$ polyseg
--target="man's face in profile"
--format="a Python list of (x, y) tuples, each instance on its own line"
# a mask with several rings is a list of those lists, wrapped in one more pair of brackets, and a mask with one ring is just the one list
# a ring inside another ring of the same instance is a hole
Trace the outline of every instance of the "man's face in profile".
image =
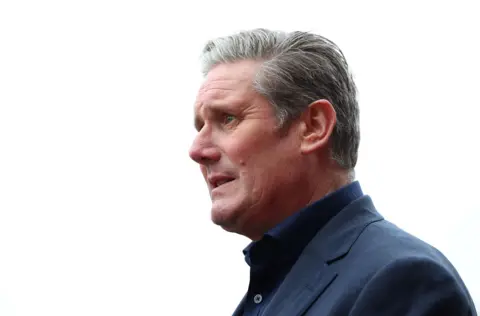
[(247, 234), (251, 230), (256, 230), (274, 211), (275, 205), (280, 205), (292, 192), (292, 186), (299, 175), (301, 156), (299, 147), (300, 138), (294, 123), (285, 134), (278, 131), (278, 122), (272, 107), (266, 99), (253, 90), (252, 81), (259, 64), (252, 61), (243, 61), (234, 63), (217, 65), (208, 74), (198, 93), (195, 105), (195, 123), (198, 133), (190, 149), (190, 157), (200, 164), (203, 175), (207, 183), (212, 202), (211, 216), (213, 221), (227, 230)]

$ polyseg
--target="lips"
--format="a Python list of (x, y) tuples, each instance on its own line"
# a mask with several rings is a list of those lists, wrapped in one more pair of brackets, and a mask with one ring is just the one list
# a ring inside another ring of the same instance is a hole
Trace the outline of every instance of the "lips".
[(214, 186), (215, 188), (220, 186), (233, 180), (233, 179), (231, 180), (223, 180), (217, 181), (215, 184), (214, 182)]
[(210, 177), (209, 176), (208, 181), (209, 183), (212, 188), (213, 189), (217, 188), (221, 186), (234, 180), (236, 179), (232, 177), (225, 175), (214, 175)]

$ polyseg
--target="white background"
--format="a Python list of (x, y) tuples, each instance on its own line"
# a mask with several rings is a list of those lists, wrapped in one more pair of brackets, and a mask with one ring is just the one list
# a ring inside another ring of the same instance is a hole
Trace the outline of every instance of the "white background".
[(201, 79), (198, 60), (203, 43), (209, 38), (253, 27), (315, 31), (333, 40), (342, 48), (354, 71), (360, 93), (362, 139), (357, 174), (365, 192), (371, 195), (382, 215), (442, 250), (453, 262), (480, 306), (479, 211), (478, 187), (480, 154), (479, 99), (479, 10), (474, 1), (329, 1), (236, 1), (165, 2), (155, 1), (5, 1), (0, 2), (0, 315), (230, 315), (248, 285), (248, 270), (241, 252), (249, 240), (226, 232), (210, 223), (208, 193), (196, 165), (188, 159), (188, 149), (194, 136), (192, 106)]

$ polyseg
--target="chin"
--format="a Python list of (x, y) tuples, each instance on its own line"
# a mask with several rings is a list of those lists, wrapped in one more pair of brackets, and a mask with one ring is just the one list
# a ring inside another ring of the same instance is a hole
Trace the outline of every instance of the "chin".
[(239, 208), (235, 207), (232, 205), (225, 205), (219, 202), (213, 204), (211, 211), (211, 219), (213, 223), (221, 227), (227, 231), (233, 232), (238, 224), (238, 220), (240, 213)]

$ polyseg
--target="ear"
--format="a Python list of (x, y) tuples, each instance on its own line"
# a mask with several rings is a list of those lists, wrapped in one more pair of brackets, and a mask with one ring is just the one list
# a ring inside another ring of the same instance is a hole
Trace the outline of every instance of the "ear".
[(328, 146), (331, 134), (336, 123), (336, 112), (331, 103), (327, 100), (322, 99), (313, 102), (309, 105), (306, 111), (302, 114), (303, 131), (301, 148), (302, 154), (308, 154), (321, 148), (325, 148)]

